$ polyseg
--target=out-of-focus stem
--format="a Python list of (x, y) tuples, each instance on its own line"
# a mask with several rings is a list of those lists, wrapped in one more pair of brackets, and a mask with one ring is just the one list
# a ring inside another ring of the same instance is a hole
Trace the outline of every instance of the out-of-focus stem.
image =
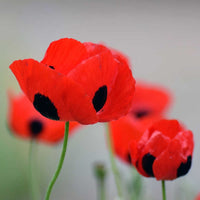
[(118, 197), (122, 200), (122, 196), (121, 181), (120, 174), (115, 161), (113, 147), (112, 139), (110, 133), (110, 128), (108, 123), (106, 123), (106, 129), (107, 141), (109, 153), (109, 156), (111, 164), (112, 171), (114, 175), (116, 186), (118, 194)]
[(30, 143), (29, 152), (29, 178), (30, 182), (31, 198), (33, 200), (39, 200), (40, 198), (40, 193), (38, 184), (37, 179), (37, 177), (35, 171), (35, 167), (34, 167), (36, 162), (35, 159), (35, 152), (36, 154), (35, 149), (37, 144), (35, 142), (33, 138)]

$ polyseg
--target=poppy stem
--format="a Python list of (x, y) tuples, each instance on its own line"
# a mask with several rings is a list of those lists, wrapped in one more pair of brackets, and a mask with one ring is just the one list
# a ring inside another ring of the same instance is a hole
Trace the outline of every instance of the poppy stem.
[(131, 167), (131, 171), (132, 177), (130, 183), (129, 181), (128, 190), (129, 195), (130, 193), (130, 198), (131, 200), (135, 200), (140, 199), (142, 190), (142, 181), (141, 176), (136, 170), (134, 167)]
[(31, 198), (32, 200), (36, 200), (40, 199), (40, 193), (37, 181), (36, 179), (37, 177), (35, 174), (35, 165), (33, 164), (37, 163), (35, 161), (35, 148), (37, 144), (35, 142), (33, 138), (30, 143), (29, 152), (29, 178), (30, 182)]
[(68, 139), (69, 127), (69, 122), (66, 122), (65, 127), (65, 132), (63, 144), (62, 151), (59, 162), (57, 169), (48, 187), (47, 192), (45, 198), (45, 200), (49, 200), (52, 189), (59, 175), (62, 168), (66, 152)]
[(165, 184), (165, 180), (162, 180), (162, 192), (163, 200), (166, 200), (166, 191)]
[(122, 200), (122, 194), (121, 183), (120, 174), (115, 161), (114, 154), (112, 139), (110, 133), (110, 128), (108, 123), (106, 123), (106, 127), (107, 131), (106, 136), (107, 134), (107, 139), (109, 154), (109, 156), (111, 164), (112, 171), (115, 179), (115, 182), (118, 194), (119, 199)]

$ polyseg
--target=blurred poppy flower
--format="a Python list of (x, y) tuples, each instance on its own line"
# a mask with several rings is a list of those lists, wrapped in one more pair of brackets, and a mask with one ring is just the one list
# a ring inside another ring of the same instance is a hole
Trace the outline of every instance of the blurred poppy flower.
[(144, 83), (136, 84), (135, 93), (133, 98), (133, 102), (132, 107), (130, 112), (127, 116), (123, 117), (118, 120), (110, 122), (111, 133), (115, 154), (125, 162), (131, 163), (129, 151), (129, 145), (131, 141), (138, 142), (141, 137), (146, 129), (154, 122), (162, 118), (164, 112), (169, 106), (171, 100), (171, 96), (169, 92), (165, 89), (161, 87), (150, 84)]
[[(14, 96), (13, 94), (9, 94), (9, 100), (8, 121), (8, 125), (13, 134), (18, 136), (21, 137), (29, 139), (35, 139), (35, 140), (47, 143), (53, 143), (58, 142), (62, 140), (64, 136), (65, 123), (63, 122), (51, 120), (42, 116), (39, 112), (35, 110), (35, 109), (31, 103), (25, 95)], [(76, 122), (71, 122), (70, 124), (69, 131), (70, 135), (72, 134), (74, 129), (77, 127), (78, 123)]]
[(65, 38), (52, 42), (47, 50), (43, 60), (39, 62), (32, 59), (19, 60), (14, 62), (10, 65), (10, 68), (15, 75), (22, 89), (37, 110), (44, 116), (54, 120), (71, 121), (77, 121), (83, 124), (92, 124), (92, 123), (109, 121), (120, 117), (128, 113), (130, 108), (134, 93), (135, 81), (133, 77), (127, 61), (124, 56), (115, 51), (111, 51), (106, 46), (89, 43), (81, 43), (73, 39)]
[(165, 112), (168, 108), (171, 102), (172, 97), (168, 90), (158, 85), (154, 85), (142, 82), (136, 83), (136, 87), (133, 99), (132, 104), (131, 110), (129, 114), (130, 114), (137, 119), (138, 119), (142, 118), (146, 116), (161, 115), (165, 114)]
[(164, 119), (156, 122), (146, 130), (144, 134), (137, 143), (134, 141), (130, 143), (130, 154), (132, 163), (143, 176), (150, 177), (154, 177), (158, 180), (172, 180), (178, 177), (185, 175), (189, 170), (191, 166), (192, 160), (193, 149), (194, 145), (192, 132), (189, 130), (185, 130), (183, 126), (179, 124), (178, 120), (164, 120)]

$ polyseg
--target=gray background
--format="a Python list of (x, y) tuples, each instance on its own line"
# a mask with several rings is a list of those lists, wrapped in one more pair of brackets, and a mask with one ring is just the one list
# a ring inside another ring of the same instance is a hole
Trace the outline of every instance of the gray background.
[[(169, 118), (178, 118), (190, 129), (194, 132), (196, 142), (192, 169), (189, 174), (183, 178), (167, 183), (167, 191), (168, 199), (192, 199), (199, 190), (200, 179), (199, 170), (200, 164), (199, 159), (200, 135), (199, 137), (200, 96), (199, 89), (200, 61), (199, 57), (200, 53), (200, 1), (130, 1), (126, 0), (106, 1), (87, 0), (71, 1), (4, 1), (0, 0), (0, 60), (1, 64), (0, 83), (0, 104), (1, 108), (0, 125), (0, 199), (7, 200), (28, 199), (28, 184), (27, 169), (28, 143), (10, 136), (6, 128), (7, 96), (6, 92), (9, 87), (16, 91), (20, 91), (18, 84), (8, 67), (11, 62), (17, 59), (32, 58), (41, 60), (47, 47), (51, 41), (65, 37), (71, 37), (81, 41), (102, 42), (125, 53), (130, 58), (133, 68), (133, 74), (136, 79), (160, 84), (170, 89), (174, 96), (173, 106), (169, 113)], [(52, 199), (84, 200), (95, 199), (95, 182), (92, 171), (92, 166), (95, 161), (104, 161), (109, 169), (107, 149), (105, 145), (103, 123), (82, 128), (70, 139), (67, 157), (61, 174), (52, 194)], [(38, 164), (41, 189), (43, 196), (49, 180), (57, 165), (58, 158), (62, 146), (52, 147), (38, 145)], [(145, 179), (144, 199), (161, 199), (160, 188), (160, 183), (152, 179)], [(108, 198), (113, 200), (116, 194), (113, 177), (110, 173), (107, 180)], [(119, 161), (118, 164), (122, 173), (127, 179), (130, 175), (130, 169)]]

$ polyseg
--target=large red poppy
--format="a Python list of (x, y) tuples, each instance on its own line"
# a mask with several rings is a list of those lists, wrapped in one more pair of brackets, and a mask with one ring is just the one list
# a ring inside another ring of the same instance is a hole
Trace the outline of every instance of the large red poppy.
[[(13, 134), (17, 136), (29, 139), (35, 139), (35, 140), (47, 143), (53, 143), (58, 142), (63, 139), (64, 136), (65, 124), (66, 123), (58, 121), (47, 119), (49, 118), (44, 117), (37, 111), (35, 109), (31, 103), (25, 95), (13, 96), (15, 95), (10, 94), (9, 97), (8, 121), (8, 125)], [(69, 134), (71, 135), (78, 124), (77, 122), (71, 122), (69, 128)]]
[(143, 134), (146, 129), (154, 122), (162, 118), (164, 113), (170, 104), (171, 96), (167, 90), (159, 86), (154, 85), (145, 83), (136, 84), (135, 93), (133, 98), (133, 102), (132, 107), (128, 115), (118, 120), (110, 122), (111, 132), (114, 150), (116, 155), (124, 161), (130, 163), (129, 144), (134, 141), (138, 142), (140, 138)]
[(163, 120), (156, 121), (152, 126), (150, 126), (138, 142), (134, 142), (130, 144), (130, 154), (132, 163), (143, 176), (150, 177), (154, 177), (158, 180), (172, 180), (178, 177), (185, 175), (189, 170), (191, 166), (193, 150), (194, 145), (192, 132), (183, 128), (177, 120)]
[(51, 43), (45, 55), (44, 59), (40, 62), (31, 59), (19, 60), (14, 62), (9, 66), (15, 75), (22, 89), (37, 110), (44, 116), (55, 120), (72, 121), (77, 121), (83, 124), (92, 124), (92, 123), (109, 121), (120, 117), (126, 114), (130, 108), (134, 92), (135, 81), (133, 77), (127, 61), (125, 57), (115, 51), (111, 51), (106, 46), (89, 43), (81, 43), (73, 39), (69, 39), (65, 38)]

